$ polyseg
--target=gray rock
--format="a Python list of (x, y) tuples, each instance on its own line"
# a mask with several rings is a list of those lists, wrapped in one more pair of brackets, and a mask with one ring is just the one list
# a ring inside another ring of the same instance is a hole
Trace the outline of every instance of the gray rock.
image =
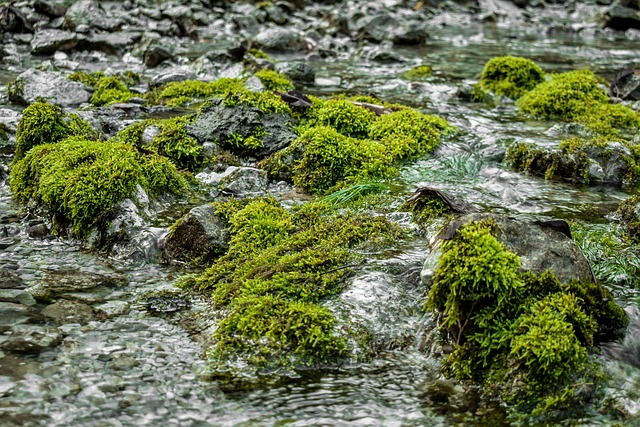
[(43, 238), (48, 235), (50, 231), (48, 226), (47, 225), (43, 223), (38, 223), (40, 224), (36, 224), (29, 227), (28, 232), (29, 237), (34, 238)]
[(29, 290), (36, 300), (42, 302), (50, 302), (59, 297), (63, 296), (68, 299), (91, 300), (102, 298), (125, 284), (127, 280), (123, 277), (114, 275), (109, 276), (75, 270), (48, 271), (40, 283), (30, 288)]
[(0, 301), (7, 302), (29, 306), (32, 306), (36, 304), (36, 301), (30, 293), (23, 290), (17, 289), (0, 289)]
[(79, 0), (72, 5), (66, 12), (64, 22), (64, 27), (71, 30), (77, 30), (79, 26), (84, 25), (106, 31), (114, 31), (122, 26), (122, 20), (113, 17), (103, 9), (99, 2), (91, 0)]
[(244, 197), (265, 195), (267, 193), (268, 179), (266, 171), (260, 169), (248, 167), (235, 168), (233, 172), (221, 180), (220, 184), (222, 193), (229, 195)]
[(0, 302), (0, 334), (4, 333), (16, 325), (23, 324), (32, 324), (41, 322), (43, 319), (39, 312), (33, 307), (18, 303), (8, 302)]
[(79, 49), (88, 50), (94, 50), (103, 52), (107, 54), (116, 55), (122, 55), (128, 48), (132, 46), (140, 40), (143, 34), (139, 32), (116, 32), (114, 33), (102, 33), (91, 35), (81, 40), (78, 46)]
[(640, 10), (631, 8), (617, 2), (606, 9), (600, 17), (600, 25), (604, 28), (611, 28), (615, 30), (625, 31), (629, 29), (640, 29)]
[(100, 320), (105, 320), (109, 319), (126, 314), (130, 311), (130, 304), (125, 301), (107, 301), (107, 302), (96, 306), (94, 310)]
[(54, 29), (45, 29), (36, 32), (31, 42), (31, 54), (51, 54), (60, 51), (65, 51), (72, 50), (78, 43), (78, 38), (76, 34), (71, 32)]
[(356, 25), (356, 29), (366, 38), (378, 42), (387, 41), (391, 41), (397, 44), (418, 44), (423, 42), (427, 37), (426, 24), (422, 22), (416, 22), (394, 17), (389, 12), (382, 12), (372, 16), (366, 16), (360, 19)]
[(260, 32), (253, 40), (257, 47), (266, 51), (279, 52), (299, 52), (307, 49), (306, 43), (302, 35), (294, 29), (278, 27), (279, 28), (268, 28)]
[(172, 67), (168, 69), (163, 71), (159, 74), (155, 76), (150, 80), (148, 85), (150, 90), (161, 86), (171, 82), (178, 82), (195, 79), (196, 75), (190, 68), (182, 66), (178, 66), (176, 67)]
[(42, 71), (35, 69), (29, 69), (17, 77), (15, 81), (9, 84), (8, 91), (10, 101), (22, 105), (28, 105), (34, 102), (39, 98), (43, 98), (52, 103), (67, 107), (77, 107), (82, 104), (89, 102), (92, 94), (84, 84), (70, 80), (61, 73), (55, 72)]
[(281, 71), (295, 83), (306, 84), (313, 84), (315, 81), (315, 71), (312, 66), (305, 62), (293, 62), (295, 63), (290, 63), (285, 67)]
[(73, 301), (63, 299), (44, 308), (41, 312), (42, 315), (51, 320), (57, 325), (61, 325), (71, 323), (77, 323), (83, 325), (98, 318), (92, 307), (84, 303)]
[(44, 14), (48, 16), (57, 18), (62, 17), (66, 14), (67, 10), (67, 2), (63, 0), (35, 0), (33, 5), (35, 11)]
[(165, 61), (172, 59), (174, 56), (174, 51), (172, 45), (162, 45), (154, 43), (148, 46), (144, 51), (142, 59), (146, 66), (151, 68), (155, 67)]
[(0, 289), (24, 289), (28, 286), (24, 282), (19, 275), (4, 268), (0, 268)]
[(49, 348), (57, 345), (61, 341), (62, 337), (59, 331), (55, 328), (33, 325), (19, 325), (13, 327), (8, 339), (1, 344), (0, 347), (4, 350), (16, 353), (31, 354), (37, 354)]
[(230, 236), (223, 222), (216, 213), (214, 207), (208, 204), (194, 208), (177, 222), (172, 228), (166, 239), (165, 246), (165, 251), (170, 258), (182, 261), (192, 261), (197, 258), (207, 261), (226, 252)]
[[(440, 233), (438, 237), (452, 235), (457, 227), (473, 221), (480, 221), (486, 219), (493, 219), (498, 225), (498, 232), (497, 239), (508, 249), (520, 257), (522, 270), (540, 274), (550, 269), (561, 283), (565, 283), (572, 280), (585, 281), (593, 281), (594, 277), (590, 266), (577, 244), (569, 237), (557, 228), (540, 224), (533, 221), (517, 219), (497, 214), (481, 213), (473, 213), (460, 217), (447, 227), (445, 233)], [(422, 282), (429, 286), (432, 282), (434, 267), (434, 259), (440, 255), (438, 249), (440, 240), (436, 240), (428, 257), (421, 275)]]

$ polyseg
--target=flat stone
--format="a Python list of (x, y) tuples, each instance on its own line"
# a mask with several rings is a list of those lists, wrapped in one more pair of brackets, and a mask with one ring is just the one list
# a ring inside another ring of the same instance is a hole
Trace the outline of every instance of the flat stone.
[(77, 323), (83, 325), (98, 318), (91, 306), (80, 302), (67, 300), (64, 299), (48, 306), (40, 312), (42, 315), (54, 321), (58, 325), (73, 323)]
[(60, 342), (62, 337), (57, 328), (48, 327), (36, 325), (19, 325), (13, 327), (11, 333), (6, 341), (0, 344), (0, 348), (4, 350), (16, 353), (31, 354), (37, 354), (47, 349), (56, 345)]
[(142, 34), (139, 32), (116, 32), (114, 33), (101, 33), (90, 36), (83, 40), (79, 45), (80, 48), (88, 50), (95, 50), (114, 55), (120, 55), (124, 53), (126, 49), (140, 40)]
[(118, 276), (108, 276), (74, 270), (67, 270), (63, 271), (53, 271), (46, 274), (41, 283), (29, 289), (29, 290), (37, 301), (48, 302), (60, 296), (66, 295), (87, 301), (101, 301), (103, 297), (114, 291), (117, 288), (125, 284), (125, 278)]
[(26, 305), (27, 306), (31, 306), (36, 304), (35, 300), (31, 294), (23, 290), (15, 289), (0, 289), (0, 301), (13, 303)]
[(65, 51), (72, 50), (78, 43), (78, 38), (76, 34), (71, 32), (54, 29), (47, 29), (36, 32), (31, 42), (31, 54), (51, 54), (60, 51)]
[(16, 80), (10, 84), (8, 91), (9, 95), (9, 100), (20, 105), (28, 105), (36, 101), (41, 98), (64, 107), (76, 107), (84, 103), (88, 103), (92, 95), (88, 88), (84, 84), (70, 80), (60, 72), (41, 71), (36, 69), (29, 69), (18, 76)]
[(19, 275), (4, 268), (0, 269), (0, 289), (24, 289), (28, 286), (24, 282)]

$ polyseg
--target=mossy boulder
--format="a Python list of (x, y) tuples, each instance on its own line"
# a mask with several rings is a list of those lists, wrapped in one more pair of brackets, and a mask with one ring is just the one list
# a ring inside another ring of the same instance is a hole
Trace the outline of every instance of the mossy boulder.
[(26, 108), (23, 112), (16, 131), (16, 148), (13, 161), (15, 162), (23, 158), (30, 149), (38, 145), (49, 143), (54, 143), (71, 136), (84, 137), (90, 138), (96, 136), (89, 123), (82, 119), (77, 115), (73, 113), (67, 113), (59, 106), (43, 102), (35, 102)]
[(595, 283), (589, 266), (575, 243), (566, 234), (569, 228), (556, 221), (538, 221), (524, 224), (514, 219), (489, 214), (473, 214), (457, 219), (444, 234), (449, 239), (441, 241), (441, 253), (435, 269), (425, 308), (438, 318), (442, 339), (453, 346), (453, 352), (446, 357), (445, 364), (448, 373), (456, 378), (483, 386), (487, 397), (501, 399), (515, 418), (521, 418), (533, 423), (548, 423), (569, 412), (579, 414), (589, 410), (584, 402), (597, 402), (604, 384), (598, 366), (587, 356), (599, 342), (618, 339), (629, 322), (624, 311), (614, 303), (611, 293)]
[(402, 74), (402, 78), (406, 80), (413, 81), (421, 81), (426, 80), (433, 74), (433, 70), (431, 66), (425, 65), (420, 65), (410, 69), (406, 71)]
[(123, 74), (108, 76), (101, 72), (92, 73), (76, 72), (69, 76), (70, 80), (81, 82), (86, 85), (92, 87), (94, 91), (90, 101), (93, 106), (105, 106), (115, 103), (126, 102), (139, 95), (131, 91), (128, 87), (139, 82), (139, 77), (136, 73), (130, 72), (126, 72)]
[(31, 204), (43, 210), (53, 221), (59, 231), (65, 230), (67, 226), (71, 226), (72, 234), (79, 238), (85, 237), (90, 227), (107, 219), (112, 209), (119, 202), (133, 195), (139, 185), (151, 194), (168, 193), (179, 193), (185, 189), (185, 180), (167, 159), (156, 155), (142, 155), (133, 146), (117, 143), (92, 141), (77, 137), (72, 137), (54, 144), (44, 144), (34, 147), (21, 159), (14, 163), (11, 172), (11, 189), (15, 197), (21, 202)]
[(237, 358), (250, 363), (253, 368), (295, 368), (300, 366), (327, 363), (335, 364), (348, 355), (348, 343), (336, 328), (336, 322), (330, 311), (323, 306), (323, 300), (341, 291), (341, 283), (352, 271), (351, 265), (360, 257), (350, 249), (359, 247), (378, 248), (389, 244), (402, 235), (399, 227), (390, 223), (383, 217), (350, 214), (340, 215), (327, 215), (309, 205), (291, 214), (272, 199), (255, 199), (216, 204), (218, 215), (228, 224), (231, 236), (228, 252), (216, 261), (201, 275), (185, 282), (184, 286), (207, 292), (213, 291), (213, 300), (216, 306), (225, 309), (225, 315), (219, 324), (215, 334), (216, 344), (208, 353), (215, 368), (224, 369)]
[(489, 94), (501, 95), (513, 99), (517, 99), (544, 81), (544, 73), (540, 67), (529, 59), (520, 57), (506, 56), (493, 58), (485, 65), (479, 82), (475, 85), (473, 93), (473, 98), (478, 101), (483, 101)]
[(640, 195), (634, 195), (620, 204), (617, 210), (617, 214), (625, 227), (627, 233), (631, 240), (640, 243)]
[(263, 68), (255, 73), (255, 77), (257, 77), (263, 84), (265, 89), (269, 91), (278, 91), (285, 92), (289, 90), (294, 89), (294, 85), (288, 77), (274, 70)]

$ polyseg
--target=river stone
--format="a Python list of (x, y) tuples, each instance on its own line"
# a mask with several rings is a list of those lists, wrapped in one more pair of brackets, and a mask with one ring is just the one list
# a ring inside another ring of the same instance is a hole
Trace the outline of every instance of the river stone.
[(24, 282), (20, 277), (20, 276), (15, 273), (4, 268), (0, 268), (0, 289), (24, 289), (28, 286)]
[(86, 304), (79, 302), (67, 300), (61, 300), (44, 308), (41, 312), (42, 315), (51, 320), (57, 325), (61, 325), (71, 323), (77, 323), (83, 325), (98, 318), (92, 307)]
[(32, 324), (41, 322), (43, 318), (34, 307), (12, 302), (4, 302), (0, 301), (0, 334), (4, 333), (12, 328), (10, 327), (20, 324)]
[(31, 354), (36, 354), (40, 353), (48, 348), (55, 346), (61, 341), (62, 337), (57, 328), (48, 327), (36, 325), (17, 325), (12, 328), (10, 335), (7, 340), (0, 344), (0, 348), (4, 350), (16, 353)]
[(165, 241), (165, 251), (170, 258), (181, 261), (190, 261), (202, 257), (208, 260), (216, 256), (222, 255), (228, 248), (230, 236), (223, 222), (217, 214), (213, 206), (206, 204), (192, 209), (173, 226)]
[(100, 51), (112, 55), (121, 55), (125, 53), (126, 49), (138, 42), (142, 36), (142, 32), (117, 32), (113, 33), (102, 33), (91, 35), (81, 40), (78, 46), (79, 49)]
[(27, 306), (32, 306), (36, 304), (36, 301), (30, 293), (23, 290), (17, 289), (0, 289), (0, 301), (26, 305)]
[(94, 307), (94, 311), (100, 320), (107, 320), (119, 316), (127, 314), (130, 310), (130, 304), (126, 301), (122, 301), (112, 300), (98, 305)]
[(161, 86), (171, 82), (178, 82), (195, 79), (196, 77), (194, 71), (187, 67), (181, 66), (176, 66), (165, 70), (155, 76), (149, 81), (148, 85), (150, 90)]
[(604, 28), (610, 28), (617, 30), (624, 31), (630, 29), (640, 29), (640, 10), (628, 7), (617, 2), (606, 9), (600, 17), (600, 25)]
[(306, 43), (302, 35), (297, 31), (291, 28), (285, 28), (280, 27), (276, 28), (268, 28), (260, 32), (253, 40), (257, 47), (263, 50), (273, 52), (299, 52), (307, 49)]
[(66, 12), (64, 20), (64, 27), (70, 30), (77, 30), (80, 26), (84, 25), (106, 31), (113, 31), (119, 28), (123, 24), (120, 20), (112, 17), (103, 9), (99, 2), (91, 0), (81, 0), (74, 3)]
[(295, 83), (308, 84), (313, 84), (315, 81), (315, 71), (312, 66), (305, 62), (293, 62), (295, 63), (290, 63), (281, 70), (280, 70)]
[(593, 282), (594, 278), (590, 265), (575, 242), (557, 227), (542, 224), (538, 221), (517, 219), (497, 214), (483, 213), (472, 213), (458, 218), (443, 229), (432, 245), (432, 250), (425, 263), (421, 276), (422, 281), (427, 287), (431, 285), (436, 264), (434, 259), (440, 256), (439, 245), (443, 236), (450, 238), (458, 227), (470, 222), (491, 219), (495, 221), (499, 230), (497, 238), (505, 247), (520, 257), (522, 270), (540, 274), (550, 269), (561, 283), (565, 283), (573, 280)]
[(31, 54), (50, 54), (59, 51), (65, 51), (72, 50), (78, 43), (78, 38), (75, 33), (56, 29), (44, 29), (36, 32), (31, 42)]
[(266, 171), (260, 169), (249, 167), (239, 167), (221, 180), (220, 185), (222, 194), (231, 195), (241, 197), (253, 197), (267, 194), (268, 178)]
[(46, 15), (55, 18), (62, 17), (66, 14), (67, 10), (67, 6), (68, 2), (65, 0), (35, 0), (33, 6), (35, 11)]
[(36, 69), (29, 69), (18, 76), (15, 81), (11, 83), (11, 87), (8, 91), (9, 95), (9, 100), (20, 105), (28, 105), (42, 98), (51, 103), (57, 104), (66, 107), (77, 107), (84, 103), (88, 103), (92, 95), (88, 88), (84, 84), (70, 80), (60, 72), (41, 71)]
[(115, 275), (104, 275), (76, 270), (61, 270), (47, 272), (41, 283), (30, 288), (29, 290), (36, 300), (40, 302), (49, 302), (59, 297), (63, 296), (68, 299), (92, 300), (96, 297), (102, 297), (108, 295), (117, 288), (126, 284), (126, 280), (124, 277)]

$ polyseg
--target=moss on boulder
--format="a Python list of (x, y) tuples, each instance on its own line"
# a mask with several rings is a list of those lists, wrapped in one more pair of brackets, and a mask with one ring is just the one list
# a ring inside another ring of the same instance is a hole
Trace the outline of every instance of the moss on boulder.
[(544, 81), (544, 73), (540, 67), (529, 59), (520, 57), (506, 56), (492, 58), (485, 66), (479, 82), (474, 86), (473, 97), (476, 101), (484, 101), (489, 93), (497, 95), (502, 95), (512, 99), (519, 98), (539, 84)]

